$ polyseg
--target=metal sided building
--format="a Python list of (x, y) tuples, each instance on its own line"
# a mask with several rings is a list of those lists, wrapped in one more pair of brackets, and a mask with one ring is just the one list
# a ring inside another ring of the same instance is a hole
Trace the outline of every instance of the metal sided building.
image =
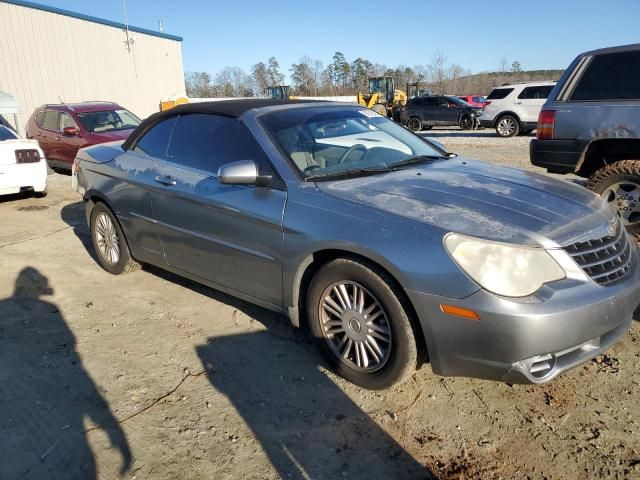
[(69, 11), (20, 0), (0, 0), (0, 89), (16, 98), (20, 106), (20, 112), (17, 117), (19, 131), (23, 134), (26, 122), (36, 107), (48, 103), (67, 103), (87, 101), (113, 101), (143, 118), (159, 110), (160, 99), (173, 95), (185, 95), (185, 88), (181, 46), (182, 37), (126, 25)]

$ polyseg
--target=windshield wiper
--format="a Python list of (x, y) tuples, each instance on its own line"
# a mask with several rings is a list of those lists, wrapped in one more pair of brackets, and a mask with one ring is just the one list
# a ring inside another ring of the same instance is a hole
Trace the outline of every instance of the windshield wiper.
[(375, 168), (354, 168), (346, 170), (306, 176), (303, 180), (308, 181), (326, 180), (352, 176), (358, 174), (363, 175), (372, 174), (393, 171), (388, 168), (373, 167)]
[(322, 174), (312, 175), (305, 177), (304, 181), (312, 181), (333, 179), (343, 177), (347, 177), (358, 174), (372, 174), (396, 171), (406, 166), (414, 165), (436, 160), (443, 160), (448, 158), (446, 156), (434, 155), (418, 155), (393, 163), (379, 167), (363, 168), (354, 168), (346, 170), (333, 172)]
[(443, 160), (449, 158), (441, 155), (416, 155), (397, 162), (392, 163), (388, 165), (388, 169), (395, 169), (399, 167), (414, 165), (436, 160)]

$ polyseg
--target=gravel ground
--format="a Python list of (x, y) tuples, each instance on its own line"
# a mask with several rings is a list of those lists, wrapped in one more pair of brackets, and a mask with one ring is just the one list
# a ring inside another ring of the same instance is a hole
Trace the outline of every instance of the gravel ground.
[[(50, 175), (50, 193), (46, 199), (17, 196), (0, 200), (0, 449), (0, 479), (148, 479), (297, 479), (372, 478), (543, 479), (640, 478), (640, 429), (638, 413), (640, 394), (640, 322), (635, 322), (629, 334), (608, 353), (543, 386), (523, 386), (468, 379), (435, 377), (426, 365), (406, 383), (386, 392), (369, 392), (350, 385), (326, 370), (305, 333), (292, 329), (284, 318), (152, 267), (124, 276), (111, 276), (99, 268), (93, 259), (81, 202), (70, 189), (68, 176)], [(499, 140), (492, 131), (469, 132), (435, 130), (426, 133), (457, 153), (528, 168), (527, 137)]]

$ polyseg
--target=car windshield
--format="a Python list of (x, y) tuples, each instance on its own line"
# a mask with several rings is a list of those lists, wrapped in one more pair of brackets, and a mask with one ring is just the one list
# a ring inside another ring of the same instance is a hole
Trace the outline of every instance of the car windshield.
[(97, 133), (121, 130), (136, 128), (140, 123), (140, 119), (130, 112), (124, 109), (110, 110), (75, 113), (83, 127), (90, 132)]
[(447, 154), (430, 143), (384, 117), (368, 109), (348, 107), (343, 108), (329, 107), (313, 107), (276, 112), (263, 116), (261, 121), (277, 144), (290, 158), (292, 162), (304, 177), (320, 180), (325, 177), (368, 174), (391, 170), (407, 164), (438, 158), (446, 158)]
[(0, 125), (0, 141), (16, 139), (18, 138), (15, 134), (14, 132), (2, 125)]

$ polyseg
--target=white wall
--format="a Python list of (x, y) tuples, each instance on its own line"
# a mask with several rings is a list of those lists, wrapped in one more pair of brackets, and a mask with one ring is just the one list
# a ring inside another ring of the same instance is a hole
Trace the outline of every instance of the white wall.
[(125, 32), (119, 28), (45, 11), (0, 2), (0, 89), (16, 97), (21, 105), (21, 112), (18, 116), (18, 125), (22, 133), (29, 117), (35, 108), (45, 103), (76, 102), (95, 100), (114, 101), (143, 118), (159, 110), (160, 99), (164, 97), (185, 94), (181, 42), (136, 32), (129, 33), (134, 40), (131, 53), (127, 51)]

